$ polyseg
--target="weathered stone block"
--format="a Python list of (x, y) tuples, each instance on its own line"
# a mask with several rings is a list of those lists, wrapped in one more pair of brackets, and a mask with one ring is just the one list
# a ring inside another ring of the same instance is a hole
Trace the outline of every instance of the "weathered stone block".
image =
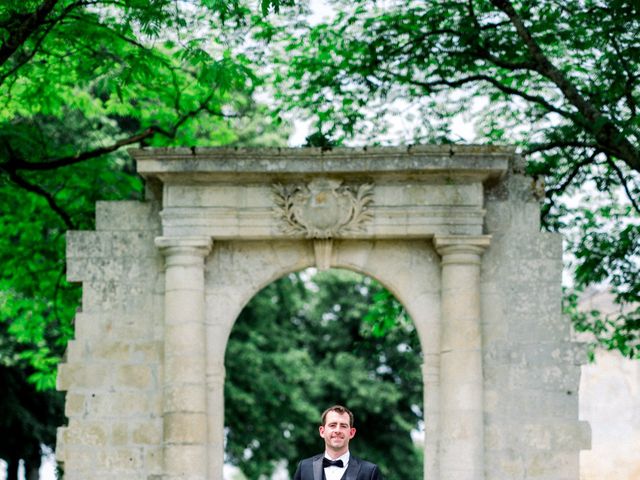
[(163, 438), (162, 433), (163, 435), (162, 425), (158, 418), (158, 421), (147, 421), (140, 423), (131, 425), (131, 439), (134, 444), (140, 444), (156, 446), (162, 444)]
[(175, 386), (165, 387), (163, 392), (164, 400), (164, 407), (166, 412), (206, 412), (206, 399), (201, 385), (197, 384), (182, 384)]
[(159, 223), (157, 207), (152, 202), (147, 203), (135, 201), (126, 201), (112, 202), (98, 201), (96, 204), (96, 228), (98, 231), (105, 230), (109, 231), (130, 230), (151, 230), (159, 228)]
[(199, 472), (206, 470), (206, 448), (201, 445), (191, 445), (180, 444), (172, 446), (171, 455), (165, 455), (164, 466), (165, 470), (164, 473), (170, 476), (174, 476), (188, 478), (192, 476), (197, 476)]
[(165, 355), (164, 376), (165, 381), (174, 382), (174, 381), (185, 384), (199, 384), (202, 380), (202, 372), (198, 370), (200, 363), (200, 358), (197, 356), (181, 356), (179, 361), (166, 362), (168, 355)]
[(86, 396), (83, 394), (67, 393), (65, 400), (65, 416), (70, 417), (83, 417), (86, 413), (86, 407), (85, 400)]
[(125, 446), (129, 445), (130, 435), (129, 436), (130, 425), (129, 423), (121, 422), (110, 422), (110, 432), (111, 445), (117, 447)]
[(155, 365), (160, 365), (162, 360), (163, 350), (163, 344), (159, 341), (152, 339), (148, 341), (141, 341), (131, 344), (130, 349), (130, 356), (132, 361), (136, 363), (143, 363)]
[(130, 361), (131, 357), (131, 343), (125, 339), (113, 340), (109, 339), (109, 340), (103, 338), (101, 341), (97, 339), (91, 342), (87, 342), (86, 355), (89, 358), (100, 359), (113, 365), (116, 364), (121, 364)]
[(128, 418), (133, 416), (146, 415), (152, 415), (155, 410), (156, 395), (142, 392), (123, 391), (111, 392), (107, 390), (99, 393), (93, 393), (87, 397), (87, 410), (88, 414), (95, 418)]
[(64, 465), (65, 469), (65, 479), (68, 478), (66, 472), (70, 470), (72, 478), (85, 480), (90, 477), (92, 471), (96, 471), (96, 461), (97, 449), (93, 446), (85, 446), (75, 445), (71, 446), (65, 447)]
[(143, 450), (140, 448), (128, 446), (130, 447), (116, 447), (101, 449), (97, 452), (96, 457), (95, 468), (108, 470), (115, 473), (123, 473), (140, 471), (143, 465)]
[(73, 421), (66, 430), (64, 434), (65, 437), (64, 441), (68, 448), (75, 445), (88, 446), (94, 446), (98, 447), (107, 445), (109, 440), (108, 424), (92, 421), (78, 422), (80, 421)]
[(161, 435), (160, 439), (156, 438), (147, 443), (152, 443), (156, 446), (150, 447), (145, 447), (144, 452), (144, 470), (150, 474), (149, 479), (150, 480), (154, 477), (150, 476), (152, 475), (161, 473), (163, 469), (162, 454), (162, 448), (159, 446), (161, 442)]
[(59, 365), (58, 369), (57, 384), (57, 389), (67, 391), (72, 386), (76, 389), (83, 391), (89, 389), (95, 389), (103, 386), (112, 384), (111, 368), (107, 365), (103, 365), (87, 363), (83, 364), (74, 364), (65, 363)]
[(152, 388), (157, 385), (157, 375), (154, 374), (154, 369), (148, 365), (122, 365), (124, 366), (117, 367), (115, 380), (117, 384), (127, 388), (147, 389)]
[(163, 429), (165, 441), (178, 444), (190, 444), (197, 445), (207, 441), (207, 420), (204, 412), (200, 413), (185, 412), (165, 413), (163, 420)]

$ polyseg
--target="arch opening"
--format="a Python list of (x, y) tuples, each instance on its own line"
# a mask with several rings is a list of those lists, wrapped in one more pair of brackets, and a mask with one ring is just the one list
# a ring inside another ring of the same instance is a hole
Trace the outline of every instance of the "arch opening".
[[(357, 431), (351, 450), (353, 454), (377, 463), (388, 478), (423, 478), (423, 408), (422, 351), (416, 327), (398, 300), (377, 280), (352, 270), (336, 269), (320, 272), (308, 269), (284, 275), (260, 290), (241, 311), (228, 338), (225, 355), (225, 463), (236, 465), (248, 479), (269, 478), (273, 472), (289, 479), (299, 460), (321, 452), (323, 446), (317, 432), (320, 414), (324, 408), (337, 403), (346, 405), (354, 412)], [(228, 466), (224, 477), (232, 478)]]

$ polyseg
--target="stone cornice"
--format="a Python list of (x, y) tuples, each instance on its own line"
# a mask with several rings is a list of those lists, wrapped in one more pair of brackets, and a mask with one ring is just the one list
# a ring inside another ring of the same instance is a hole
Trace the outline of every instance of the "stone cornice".
[(296, 175), (312, 176), (316, 174), (349, 176), (362, 175), (373, 176), (391, 174), (398, 177), (445, 176), (468, 176), (481, 181), (500, 178), (508, 169), (509, 161), (517, 155), (513, 147), (466, 145), (449, 145), (443, 146), (421, 145), (404, 147), (338, 148), (327, 150), (316, 148), (151, 148), (129, 150), (130, 155), (137, 161), (139, 173), (148, 178), (158, 178), (165, 182), (175, 180), (180, 181), (193, 174), (197, 174), (199, 182), (218, 178), (223, 179), (229, 175), (261, 178), (268, 177), (275, 178)]

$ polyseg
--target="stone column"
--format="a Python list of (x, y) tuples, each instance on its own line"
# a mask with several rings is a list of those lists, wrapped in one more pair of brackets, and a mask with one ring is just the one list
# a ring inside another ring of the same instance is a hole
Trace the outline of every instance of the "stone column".
[(165, 296), (163, 394), (163, 440), (164, 480), (205, 480), (207, 476), (207, 421), (205, 373), (206, 367), (204, 261), (211, 249), (212, 240), (207, 237), (158, 237), (155, 243), (165, 255)]
[(440, 378), (440, 425), (439, 478), (443, 480), (484, 480), (484, 468), (483, 375), (480, 294), (480, 275), (481, 255), (490, 242), (490, 236), (436, 236), (433, 242), (442, 259), (441, 266), (441, 312), (442, 316)]

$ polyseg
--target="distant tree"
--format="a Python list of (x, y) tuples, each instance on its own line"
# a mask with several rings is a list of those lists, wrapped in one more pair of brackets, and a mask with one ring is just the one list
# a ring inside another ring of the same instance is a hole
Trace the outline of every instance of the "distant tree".
[(324, 447), (318, 434), (319, 414), (328, 406), (339, 403), (349, 406), (355, 413), (357, 434), (352, 447), (353, 454), (376, 460), (388, 478), (422, 478), (422, 458), (420, 448), (413, 443), (411, 432), (419, 428), (422, 417), (422, 387), (421, 370), (422, 356), (416, 331), (406, 316), (382, 337), (374, 335), (372, 325), (364, 320), (374, 295), (386, 291), (375, 281), (350, 272), (329, 270), (304, 281), (303, 276), (291, 274), (271, 284), (256, 295), (239, 316), (232, 331), (226, 353), (225, 422), (227, 435), (226, 460), (238, 466), (249, 479), (269, 478), (277, 464), (285, 462), (292, 475), (299, 460), (317, 453)]
[[(474, 119), (477, 142), (516, 144), (527, 160), (527, 172), (544, 182), (542, 217), (545, 228), (565, 234), (572, 264), (574, 287), (578, 292), (589, 285), (607, 282), (621, 307), (632, 306), (626, 313), (605, 318), (599, 315), (573, 316), (577, 328), (594, 332), (601, 343), (632, 358), (640, 356), (640, 40), (640, 4), (623, 0), (593, 0), (566, 2), (551, 0), (437, 0), (377, 2), (369, 0), (326, 1), (331, 20), (310, 22), (287, 11), (264, 22), (257, 37), (270, 43), (273, 58), (264, 61), (280, 62), (275, 70), (276, 94), (282, 109), (306, 112), (316, 123), (316, 136), (335, 142), (353, 141), (354, 136), (371, 141), (460, 142), (451, 132), (451, 119), (460, 114)], [(414, 132), (400, 139), (389, 134), (389, 117), (415, 126)], [(573, 297), (567, 297), (568, 312), (575, 313)]]

